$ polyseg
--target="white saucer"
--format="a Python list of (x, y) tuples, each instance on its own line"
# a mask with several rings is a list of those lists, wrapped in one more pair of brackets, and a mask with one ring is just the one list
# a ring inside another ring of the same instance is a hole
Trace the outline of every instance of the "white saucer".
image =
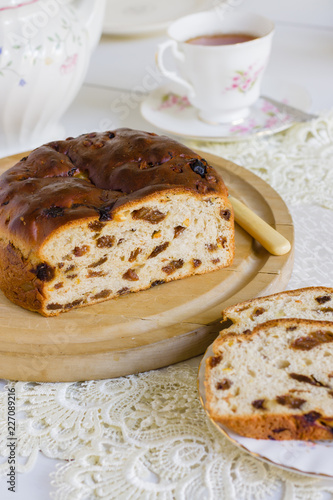
[[(233, 123), (214, 125), (206, 124), (198, 118), (197, 110), (189, 103), (186, 93), (182, 87), (171, 82), (152, 92), (141, 104), (141, 114), (150, 123), (164, 131), (177, 136), (196, 140), (200, 139), (220, 142), (241, 141), (257, 136), (274, 134), (288, 128), (294, 123), (294, 119), (286, 113), (281, 113), (270, 103), (261, 98), (251, 107), (249, 115), (244, 120)], [(310, 108), (311, 100), (306, 90), (301, 86), (274, 79), (266, 78), (262, 87), (262, 94), (305, 111)]]
[(248, 452), (253, 456), (276, 466), (295, 472), (320, 478), (333, 478), (333, 441), (306, 441), (294, 440), (278, 441), (258, 439), (254, 439), (241, 436), (224, 426), (211, 419), (206, 408), (206, 396), (204, 383), (206, 359), (214, 354), (211, 344), (205, 354), (200, 364), (198, 376), (198, 384), (200, 399), (208, 417), (217, 429), (237, 446)]
[(180, 17), (202, 10), (209, 9), (212, 5), (212, 0), (170, 0), (166, 1), (156, 0), (107, 0), (103, 29), (103, 33), (114, 35), (126, 35), (147, 34), (166, 29), (171, 22)]

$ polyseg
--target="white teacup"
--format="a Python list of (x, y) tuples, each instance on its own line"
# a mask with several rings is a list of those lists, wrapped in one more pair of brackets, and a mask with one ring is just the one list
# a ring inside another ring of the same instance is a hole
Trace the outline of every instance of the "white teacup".
[[(157, 56), (157, 63), (160, 69), (165, 76), (185, 87), (188, 93), (188, 97), (192, 105), (197, 108), (201, 119), (214, 124), (235, 121), (243, 118), (248, 115), (250, 106), (255, 103), (260, 94), (260, 87), (262, 79), (269, 57), (274, 29), (274, 25), (272, 21), (259, 15), (246, 12), (235, 12), (221, 18), (218, 8), (209, 11), (196, 13), (179, 19), (172, 24), (168, 30), (169, 40), (159, 45)], [(198, 45), (187, 42), (192, 39), (203, 36), (222, 34), (250, 34), (256, 38), (249, 41), (227, 45)], [(165, 68), (163, 61), (164, 51), (170, 46), (177, 63), (177, 72), (172, 72)]]

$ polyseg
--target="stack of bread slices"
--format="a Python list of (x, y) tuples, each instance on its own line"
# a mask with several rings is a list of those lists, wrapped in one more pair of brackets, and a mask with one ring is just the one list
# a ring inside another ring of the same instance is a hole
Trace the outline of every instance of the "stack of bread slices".
[(206, 407), (211, 418), (244, 436), (260, 439), (282, 440), (289, 439), (333, 439), (333, 288), (321, 287), (312, 287), (284, 292), (247, 301), (230, 307), (223, 311), (223, 320), (232, 322), (231, 326), (223, 330), (213, 344), (213, 356), (207, 358), (205, 372)]

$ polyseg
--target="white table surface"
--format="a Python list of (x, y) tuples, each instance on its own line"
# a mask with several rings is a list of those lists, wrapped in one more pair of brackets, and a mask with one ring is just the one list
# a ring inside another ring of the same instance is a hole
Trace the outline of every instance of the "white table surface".
[[(140, 102), (145, 95), (165, 81), (159, 74), (155, 67), (154, 56), (157, 44), (167, 38), (164, 32), (150, 36), (134, 37), (121, 37), (103, 36), (92, 56), (85, 82), (78, 95), (62, 119), (66, 136), (72, 136), (89, 131), (127, 126), (149, 131), (160, 132), (140, 116)], [(329, 0), (280, 0), (276, 2), (261, 0), (246, 0), (238, 8), (259, 12), (270, 17), (276, 22), (276, 30), (271, 58), (266, 75), (270, 77), (280, 78), (303, 86), (311, 96), (311, 112), (318, 112), (330, 109), (333, 105), (333, 2)], [(33, 471), (17, 476), (17, 490), (15, 494), (8, 492), (4, 479), (0, 479), (0, 499), (5, 500), (46, 500), (51, 490), (49, 473), (54, 470), (56, 460), (49, 459), (40, 454)], [(119, 112), (119, 103), (125, 104), (126, 112)]]

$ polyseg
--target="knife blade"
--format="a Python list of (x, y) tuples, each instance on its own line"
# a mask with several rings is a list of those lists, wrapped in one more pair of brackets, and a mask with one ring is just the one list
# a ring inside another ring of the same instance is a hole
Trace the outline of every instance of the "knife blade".
[(269, 102), (275, 106), (281, 113), (285, 113), (291, 116), (295, 121), (299, 122), (303, 122), (318, 118), (318, 115), (308, 113), (288, 104), (276, 100), (268, 96), (262, 95), (261, 98)]

